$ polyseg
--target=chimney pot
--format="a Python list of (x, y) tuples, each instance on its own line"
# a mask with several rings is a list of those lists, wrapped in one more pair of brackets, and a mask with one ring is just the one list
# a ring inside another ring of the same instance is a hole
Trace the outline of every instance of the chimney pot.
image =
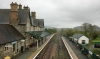
[(29, 9), (28, 5), (26, 6), (22, 7), (25, 9)]
[(19, 5), (19, 9), (22, 9), (22, 5), (20, 3)]
[(18, 9), (17, 10), (18, 6), (17, 2), (13, 3), (13, 1), (10, 5), (11, 7), (11, 11), (17, 11)]
[(36, 12), (34, 11), (35, 12), (31, 12), (31, 14), (34, 20), (35, 18), (36, 20)]

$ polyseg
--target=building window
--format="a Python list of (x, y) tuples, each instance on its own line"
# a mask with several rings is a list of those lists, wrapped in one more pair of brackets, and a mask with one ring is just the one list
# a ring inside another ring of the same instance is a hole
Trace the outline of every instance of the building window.
[(85, 44), (85, 40), (82, 40), (82, 44)]
[(9, 50), (8, 49), (8, 45), (6, 43), (5, 47), (5, 51)]
[(13, 44), (13, 51), (15, 51), (15, 44)]

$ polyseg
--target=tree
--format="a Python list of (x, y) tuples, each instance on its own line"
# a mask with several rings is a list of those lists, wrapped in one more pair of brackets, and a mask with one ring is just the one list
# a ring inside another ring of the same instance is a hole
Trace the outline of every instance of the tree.
[(51, 29), (44, 29), (50, 33), (56, 33), (57, 31), (57, 29), (55, 28)]
[(85, 35), (91, 39), (94, 39), (99, 36), (100, 32), (97, 31), (94, 25), (88, 23), (84, 23), (83, 25), (82, 23), (84, 31), (84, 35)]
[(82, 27), (83, 25), (84, 35), (89, 36), (87, 35), (88, 33), (88, 27), (89, 23), (84, 23), (83, 22)]
[(61, 29), (60, 33), (61, 35), (65, 35), (66, 34), (65, 30)]
[(63, 35), (67, 37), (72, 36), (74, 34), (74, 30), (71, 28), (67, 28), (66, 30), (62, 29), (61, 29), (60, 33), (62, 34), (60, 35)]

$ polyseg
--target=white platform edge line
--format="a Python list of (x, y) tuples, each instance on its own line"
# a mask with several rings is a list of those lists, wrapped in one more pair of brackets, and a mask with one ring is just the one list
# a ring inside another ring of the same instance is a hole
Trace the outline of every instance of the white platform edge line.
[(48, 40), (48, 41), (42, 48), (35, 56), (33, 59), (35, 59), (38, 54), (39, 54), (46, 45), (54, 35), (54, 33)]
[(72, 59), (73, 59), (73, 58), (68, 48), (67, 49), (67, 44), (66, 46), (63, 36), (62, 39), (66, 47), (71, 58)]

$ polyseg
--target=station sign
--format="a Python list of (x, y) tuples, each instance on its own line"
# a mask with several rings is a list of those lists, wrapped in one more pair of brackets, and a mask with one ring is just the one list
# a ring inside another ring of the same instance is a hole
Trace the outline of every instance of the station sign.
[(95, 48), (100, 48), (100, 42), (95, 42), (94, 45)]
[(11, 43), (13, 44), (17, 44), (17, 41), (13, 42)]

